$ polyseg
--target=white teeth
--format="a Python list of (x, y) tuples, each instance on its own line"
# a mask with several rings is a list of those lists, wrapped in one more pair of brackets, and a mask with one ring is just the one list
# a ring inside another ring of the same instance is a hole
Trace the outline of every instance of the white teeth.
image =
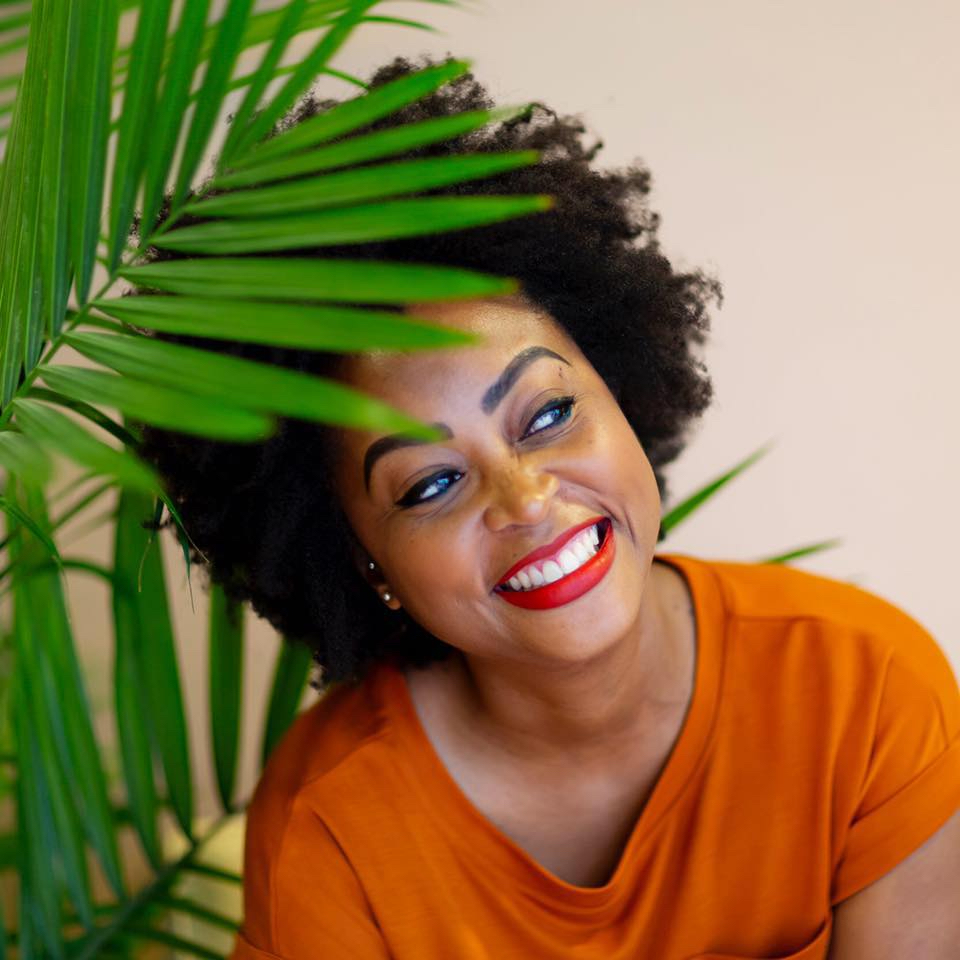
[(546, 583), (551, 583), (560, 579), (564, 575), (564, 571), (556, 562), (549, 560), (544, 563), (542, 572)]
[(569, 542), (567, 546), (556, 559), (548, 561), (539, 568), (534, 563), (520, 571), (507, 581), (510, 588), (516, 591), (533, 589), (555, 581), (577, 569), (591, 558), (598, 552), (600, 536), (597, 526), (595, 525), (587, 530), (583, 531)]

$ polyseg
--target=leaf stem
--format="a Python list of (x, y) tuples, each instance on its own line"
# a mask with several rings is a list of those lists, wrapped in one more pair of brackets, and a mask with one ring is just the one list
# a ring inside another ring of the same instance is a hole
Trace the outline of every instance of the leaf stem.
[[(49, 343), (47, 352), (42, 356), (30, 371), (26, 373), (23, 381), (17, 388), (10, 402), (0, 414), (0, 432), (5, 427), (12, 413), (12, 400), (23, 396), (35, 380), (41, 366), (48, 362), (64, 343), (64, 335), (77, 327), (87, 316), (93, 303), (109, 291), (118, 280), (119, 268), (110, 273), (104, 284), (81, 305), (78, 310), (70, 313), (60, 332)], [(120, 266), (128, 266), (146, 251), (155, 237), (171, 226), (183, 215), (187, 202), (186, 197), (148, 237), (144, 238), (136, 248), (131, 250), (131, 254), (128, 260), (122, 262)], [(190, 202), (201, 199), (208, 190), (212, 180), (207, 183), (189, 198)]]
[(85, 940), (74, 941), (72, 946), (83, 945), (79, 952), (73, 955), (73, 960), (86, 960), (98, 955), (98, 951), (108, 943), (114, 936), (122, 933), (124, 925), (136, 915), (141, 909), (147, 907), (158, 895), (164, 895), (178, 872), (191, 864), (190, 862), (200, 849), (231, 817), (223, 816), (216, 821), (181, 857), (166, 866), (155, 878), (152, 883), (141, 889), (134, 897), (122, 904), (110, 923), (98, 929)]

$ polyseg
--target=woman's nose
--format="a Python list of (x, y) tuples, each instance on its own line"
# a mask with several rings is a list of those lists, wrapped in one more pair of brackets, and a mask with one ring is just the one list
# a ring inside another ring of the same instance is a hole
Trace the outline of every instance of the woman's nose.
[(536, 524), (548, 515), (551, 501), (558, 487), (558, 480), (552, 473), (527, 467), (519, 467), (512, 470), (502, 471), (493, 484), (493, 493), (485, 514), (485, 519), (489, 529), (495, 532), (513, 523)]

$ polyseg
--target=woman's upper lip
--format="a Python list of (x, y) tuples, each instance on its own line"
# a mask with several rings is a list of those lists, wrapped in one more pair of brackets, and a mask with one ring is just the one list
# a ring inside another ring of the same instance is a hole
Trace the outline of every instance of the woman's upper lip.
[(507, 581), (517, 572), (532, 563), (559, 553), (568, 541), (585, 529), (589, 528), (606, 519), (603, 515), (598, 515), (579, 523), (570, 528), (549, 543), (537, 548), (526, 555), (518, 561), (497, 581), (496, 587)]

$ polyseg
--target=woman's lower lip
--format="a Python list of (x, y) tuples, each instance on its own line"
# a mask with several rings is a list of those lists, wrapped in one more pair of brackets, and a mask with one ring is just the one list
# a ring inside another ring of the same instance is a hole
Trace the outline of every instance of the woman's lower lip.
[(607, 573), (612, 563), (615, 551), (613, 526), (610, 522), (607, 534), (598, 552), (579, 568), (556, 581), (531, 590), (519, 591), (496, 591), (497, 595), (513, 605), (527, 609), (545, 609), (557, 607), (573, 601), (594, 587)]

